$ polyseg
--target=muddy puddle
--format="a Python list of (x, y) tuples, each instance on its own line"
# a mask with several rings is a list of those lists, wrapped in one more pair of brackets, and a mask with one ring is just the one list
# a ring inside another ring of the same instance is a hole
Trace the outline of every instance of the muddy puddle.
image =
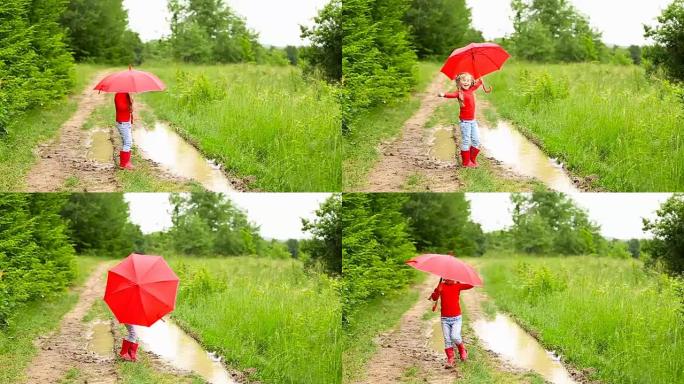
[(562, 192), (578, 192), (577, 188), (559, 163), (552, 160), (531, 141), (505, 121), (499, 120), (496, 127), (492, 128), (480, 124), (480, 138), (487, 155), (500, 161), (522, 175), (536, 178), (554, 190)]
[(151, 327), (136, 326), (136, 330), (141, 342), (141, 348), (156, 354), (171, 365), (182, 370), (191, 371), (199, 375), (211, 384), (236, 384), (221, 362), (216, 358), (207, 353), (199, 343), (189, 336), (170, 320), (158, 321)]
[(445, 127), (440, 127), (433, 130), (431, 135), (430, 154), (435, 159), (446, 162), (454, 162), (456, 158), (456, 147), (451, 128)]
[(110, 323), (105, 321), (94, 321), (90, 323), (89, 333), (87, 337), (88, 341), (88, 350), (89, 350), (103, 357), (112, 357), (114, 349), (113, 342), (113, 336), (110, 329)]
[[(508, 363), (517, 368), (533, 371), (540, 375), (548, 381), (555, 384), (576, 384), (569, 373), (554, 354), (546, 350), (531, 336), (507, 316), (499, 313), (493, 320), (481, 319), (470, 324), (481, 343), (485, 348), (494, 352)], [(443, 354), (444, 343), (439, 319), (432, 327), (431, 347)]]
[(229, 192), (234, 190), (229, 180), (217, 165), (209, 161), (194, 147), (188, 143), (167, 125), (158, 121), (153, 127), (134, 127), (133, 132), (133, 144), (141, 150), (143, 157), (158, 163), (175, 175), (185, 178), (195, 180), (209, 190), (216, 192)]
[(88, 147), (87, 158), (103, 163), (112, 163), (114, 156), (114, 151), (108, 130), (102, 129), (95, 129), (90, 132), (86, 145)]

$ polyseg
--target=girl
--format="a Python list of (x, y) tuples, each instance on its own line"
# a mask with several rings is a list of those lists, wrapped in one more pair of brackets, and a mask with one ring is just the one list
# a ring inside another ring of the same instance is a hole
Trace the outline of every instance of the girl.
[[(457, 92), (449, 93), (440, 93), (438, 97), (453, 98), (458, 98), (460, 106), (460, 125), (462, 137), (461, 150), (462, 163), (464, 167), (478, 167), (476, 159), (480, 151), (479, 148), (480, 145), (477, 121), (475, 119), (475, 99), (474, 92), (484, 83), (479, 79), (475, 81), (473, 77), (470, 73), (465, 72), (458, 75), (455, 80), (459, 89)], [(491, 87), (489, 91), (483, 87), (486, 93), (490, 93)]]
[(474, 287), (468, 284), (463, 284), (447, 279), (444, 280), (440, 279), (440, 282), (429, 298), (435, 302), (441, 298), (441, 319), (443, 334), (445, 342), (445, 351), (447, 358), (447, 367), (452, 367), (454, 363), (454, 344), (458, 348), (460, 361), (465, 361), (468, 355), (462, 340), (461, 333), (462, 319), (460, 305), (460, 292)]
[(132, 135), (131, 131), (133, 120), (133, 102), (129, 93), (116, 93), (114, 99), (116, 111), (116, 125), (121, 135), (123, 144), (120, 153), (120, 168), (131, 170), (134, 168), (131, 162)]
[(122, 344), (122, 348), (120, 352), (120, 356), (127, 361), (137, 361), (137, 352), (139, 344), (138, 344), (134, 326), (129, 324), (124, 324), (129, 334), (123, 339)]

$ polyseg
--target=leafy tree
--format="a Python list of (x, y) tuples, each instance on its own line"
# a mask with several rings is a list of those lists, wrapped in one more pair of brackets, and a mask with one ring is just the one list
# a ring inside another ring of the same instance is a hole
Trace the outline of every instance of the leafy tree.
[(630, 56), (634, 65), (641, 65), (642, 61), (642, 49), (640, 46), (634, 45), (630, 45), (628, 48)]
[(303, 230), (311, 233), (313, 237), (311, 241), (307, 241), (303, 243), (302, 251), (307, 252), (313, 260), (317, 260), (324, 264), (328, 272), (339, 274), (342, 272), (342, 262), (341, 257), (342, 235), (341, 220), (342, 200), (340, 195), (334, 194), (321, 204), (318, 210), (316, 210), (316, 219), (312, 220), (302, 219), (302, 224)]
[(657, 19), (659, 24), (655, 27), (651, 26), (644, 26), (645, 30), (645, 37), (653, 39), (655, 43), (654, 46), (645, 51), (645, 56), (652, 61), (655, 65), (663, 67), (671, 78), (684, 81), (684, 0), (674, 0), (663, 12)]
[(402, 214), (402, 209), (408, 198), (405, 194), (345, 194), (342, 198), (342, 267), (343, 275), (342, 286), (343, 308), (343, 320), (360, 305), (374, 298), (409, 284), (413, 276), (411, 268), (405, 266), (404, 262), (415, 255), (416, 250), (410, 239), (408, 219)]
[(640, 258), (641, 254), (641, 243), (639, 239), (630, 239), (628, 242), (628, 250), (632, 257), (635, 258)]
[(65, 7), (64, 0), (5, 0), (0, 3), (0, 76), (0, 137), (6, 133), (11, 121), (28, 109), (54, 101), (67, 93), (73, 83), (72, 77), (73, 61), (64, 42), (64, 30), (57, 21)]
[(464, 256), (479, 256), (481, 252), (480, 242), (484, 241), (480, 226), (470, 221), (470, 205), (463, 193), (445, 194), (423, 193), (413, 193), (407, 195), (408, 199), (402, 211), (409, 220), (410, 226), (409, 232), (418, 250), (442, 253), (453, 252), (457, 255)]
[(288, 60), (291, 65), (296, 66), (299, 64), (299, 57), (300, 55), (299, 50), (296, 46), (289, 45), (285, 47), (285, 49), (286, 55)]
[[(322, 8), (318, 15), (314, 18), (315, 24), (312, 28), (301, 26), (301, 37), (311, 40), (311, 46), (302, 49), (302, 58), (308, 61), (309, 65), (313, 68), (319, 69), (324, 74), (326, 78), (332, 81), (341, 81), (342, 75), (342, 0), (332, 0)], [(287, 54), (290, 58), (290, 62), (293, 62), (290, 49)], [(294, 60), (296, 64), (296, 55)]]
[(137, 33), (128, 29), (128, 15), (122, 4), (122, 0), (69, 0), (67, 9), (61, 17), (61, 24), (68, 29), (69, 45), (77, 61), (90, 61), (117, 64), (138, 64), (142, 62), (142, 55), (143, 45)]
[(643, 224), (644, 231), (650, 231), (653, 235), (653, 239), (647, 243), (647, 250), (655, 260), (662, 261), (667, 268), (673, 273), (680, 274), (684, 272), (684, 194), (675, 194), (664, 203), (657, 212), (657, 218), (652, 220), (644, 219)]
[(592, 253), (597, 253), (603, 251), (606, 244), (599, 232), (599, 227), (590, 221), (586, 212), (576, 206), (572, 200), (564, 194), (555, 192), (535, 192), (529, 195), (513, 194), (510, 199), (514, 203), (513, 220), (514, 224), (511, 230), (517, 249), (523, 252), (540, 254), (549, 253), (572, 255)]
[(289, 254), (290, 252), (291, 257), (296, 258), (299, 256), (300, 251), (300, 247), (299, 240), (295, 239), (288, 239), (286, 242), (287, 247)]
[(172, 194), (169, 201), (173, 204), (172, 217), (173, 226), (168, 233), (175, 251), (182, 254), (202, 256), (211, 255), (222, 255), (226, 256), (261, 253), (257, 251), (257, 242), (261, 240), (257, 227), (250, 223), (245, 212), (235, 205), (224, 194), (205, 192), (194, 192), (189, 194)]
[(228, 63), (233, 62), (261, 62), (265, 57), (265, 50), (257, 41), (258, 35), (247, 28), (245, 20), (237, 15), (223, 0), (169, 0), (168, 7), (172, 17), (170, 23), (172, 34), (170, 39), (174, 57), (185, 62), (207, 63), (214, 62)]
[(342, 2), (342, 32), (343, 40), (342, 49), (343, 93), (342, 98), (343, 130), (349, 129), (349, 124), (363, 111), (380, 104), (389, 102), (397, 98), (405, 96), (412, 88), (415, 83), (416, 56), (410, 46), (408, 29), (403, 21), (409, 6), (408, 0), (348, 0)]
[(12, 316), (18, 307), (27, 302), (49, 296), (64, 289), (75, 277), (74, 251), (66, 234), (66, 222), (60, 217), (59, 213), (66, 200), (63, 195), (51, 194), (0, 194), (0, 326), (5, 326), (12, 320)]
[(511, 7), (514, 13), (514, 32), (510, 39), (516, 55), (525, 59), (539, 61), (553, 61), (574, 62), (607, 59), (607, 49), (601, 41), (601, 34), (591, 27), (587, 18), (579, 13), (568, 0), (512, 0)]
[(466, 0), (412, 0), (411, 6), (406, 13), (405, 19), (410, 27), (413, 45), (419, 58), (437, 57), (442, 58), (456, 48), (472, 42), (482, 42), (482, 36), (480, 32), (473, 29), (471, 25), (471, 10), (467, 7)]
[(129, 209), (128, 204), (121, 193), (77, 193), (69, 196), (68, 201), (61, 212), (62, 217), (68, 220), (68, 230), (70, 238), (77, 252), (121, 258), (137, 250), (137, 246), (142, 243), (142, 234), (140, 228), (129, 221)]

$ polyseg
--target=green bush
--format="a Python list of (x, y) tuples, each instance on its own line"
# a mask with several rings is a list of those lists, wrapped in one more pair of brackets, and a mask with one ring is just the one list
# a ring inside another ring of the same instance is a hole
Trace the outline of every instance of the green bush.
[(523, 100), (524, 104), (535, 110), (548, 103), (558, 100), (565, 99), (569, 94), (569, 82), (567, 78), (563, 77), (553, 78), (547, 71), (543, 71), (534, 75), (527, 70), (523, 70), (520, 74), (519, 78), (520, 88), (520, 96)]
[(14, 311), (21, 305), (30, 301), (47, 297), (64, 289), (75, 277), (75, 253), (67, 236), (66, 221), (59, 216), (59, 212), (66, 201), (64, 196), (51, 194), (0, 194), (0, 326), (5, 326), (11, 321)]
[(533, 266), (526, 262), (519, 262), (516, 267), (516, 271), (518, 280), (517, 289), (521, 290), (526, 298), (531, 302), (536, 302), (539, 298), (552, 293), (564, 291), (567, 287), (567, 279), (559, 273), (550, 269), (543, 265)]

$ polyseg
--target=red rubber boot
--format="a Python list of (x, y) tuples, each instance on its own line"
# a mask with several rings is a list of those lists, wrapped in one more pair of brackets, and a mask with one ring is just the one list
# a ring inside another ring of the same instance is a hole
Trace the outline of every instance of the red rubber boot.
[(468, 356), (468, 353), (463, 343), (459, 344), (457, 344), (457, 347), (459, 352), (459, 356), (461, 361), (466, 361)]
[(131, 156), (131, 152), (129, 150), (128, 152), (120, 151), (120, 168), (130, 170), (134, 169), (134, 168), (130, 160)]
[(476, 160), (479, 153), (480, 153), (480, 149), (475, 147), (470, 146), (470, 160), (474, 167), (478, 167), (479, 165)]
[(130, 355), (129, 354), (130, 347), (132, 343), (129, 341), (125, 339), (123, 339), (122, 346), (119, 356), (125, 360), (130, 361), (131, 359)]
[(453, 367), (454, 363), (454, 359), (455, 355), (454, 356), (454, 351), (453, 347), (449, 347), (451, 348), (446, 348), (445, 351), (447, 357), (447, 361), (446, 366), (449, 367)]
[(130, 359), (135, 362), (136, 360), (137, 362), (137, 352), (139, 345), (138, 343), (134, 343), (130, 342), (130, 346), (129, 351)]
[(462, 166), (465, 167), (473, 167), (470, 157), (470, 151), (461, 151)]

